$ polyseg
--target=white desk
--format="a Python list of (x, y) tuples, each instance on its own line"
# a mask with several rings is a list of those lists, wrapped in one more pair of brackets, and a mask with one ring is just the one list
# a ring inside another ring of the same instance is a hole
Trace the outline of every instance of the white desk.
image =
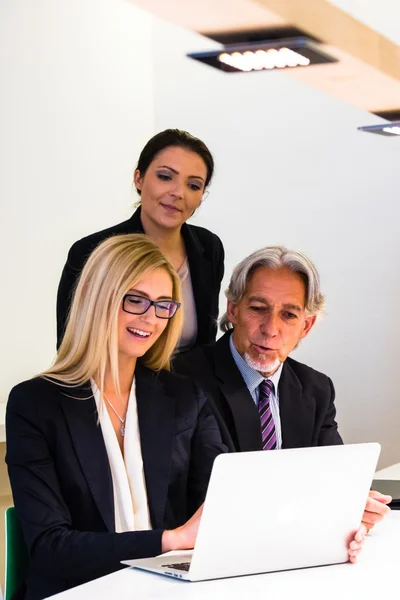
[(377, 600), (383, 593), (391, 591), (395, 594), (399, 587), (400, 545), (400, 511), (394, 512), (367, 537), (360, 561), (355, 566), (349, 563), (325, 567), (273, 573), (219, 580), (191, 583), (128, 568), (52, 597), (55, 600), (115, 600), (192, 600), (250, 600), (255, 598), (281, 600), (292, 600), (296, 598), (311, 600)]

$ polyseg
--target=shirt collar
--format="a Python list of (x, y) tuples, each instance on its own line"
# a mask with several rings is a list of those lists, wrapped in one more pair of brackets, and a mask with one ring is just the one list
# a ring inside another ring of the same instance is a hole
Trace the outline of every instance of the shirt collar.
[[(231, 334), (229, 340), (230, 350), (235, 363), (239, 370), (251, 394), (266, 378), (257, 371), (248, 365), (244, 358), (240, 355), (235, 346), (233, 339), (233, 334)], [(274, 384), (274, 394), (277, 391), (283, 367), (283, 362), (281, 364), (275, 373), (267, 378)]]

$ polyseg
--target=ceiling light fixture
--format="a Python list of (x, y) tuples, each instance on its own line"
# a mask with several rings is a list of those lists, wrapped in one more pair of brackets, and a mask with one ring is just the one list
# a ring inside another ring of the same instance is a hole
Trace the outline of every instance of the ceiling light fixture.
[(238, 70), (243, 71), (261, 70), (265, 69), (269, 70), (277, 68), (284, 68), (302, 66), (308, 66), (310, 63), (310, 59), (297, 52), (285, 47), (278, 49), (272, 48), (267, 50), (259, 49), (254, 52), (247, 50), (243, 52), (236, 51), (231, 54), (226, 52), (221, 53), (218, 57), (218, 61), (231, 66)]
[(322, 51), (317, 43), (305, 37), (283, 39), (266, 42), (259, 41), (242, 44), (229, 44), (218, 50), (204, 52), (190, 53), (188, 57), (195, 59), (226, 72), (245, 72), (304, 67), (316, 64), (338, 62), (333, 58)]
[(396, 121), (389, 123), (384, 123), (376, 125), (373, 125), (358, 127), (358, 130), (390, 137), (396, 136), (400, 136), (400, 121)]

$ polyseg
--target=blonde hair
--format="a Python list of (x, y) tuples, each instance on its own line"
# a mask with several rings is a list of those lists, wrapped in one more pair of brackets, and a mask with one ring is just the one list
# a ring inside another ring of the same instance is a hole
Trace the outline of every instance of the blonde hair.
[[(93, 377), (103, 397), (105, 373), (109, 366), (114, 390), (120, 395), (118, 355), (118, 318), (123, 296), (141, 279), (149, 273), (159, 268), (163, 269), (170, 275), (173, 289), (172, 295), (175, 301), (181, 302), (181, 287), (179, 278), (174, 269), (153, 241), (143, 234), (115, 235), (101, 243), (91, 254), (82, 271), (75, 290), (63, 339), (55, 360), (51, 367), (39, 376), (54, 379), (64, 385), (75, 387), (83, 384)], [(171, 356), (180, 336), (182, 325), (182, 312), (180, 308), (168, 322), (166, 328), (153, 345), (140, 360), (146, 366), (153, 370), (170, 369)]]

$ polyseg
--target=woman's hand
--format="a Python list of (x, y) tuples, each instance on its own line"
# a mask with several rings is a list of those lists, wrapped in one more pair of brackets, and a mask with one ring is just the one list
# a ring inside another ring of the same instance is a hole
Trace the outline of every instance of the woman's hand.
[(174, 550), (181, 550), (194, 548), (204, 504), (203, 504), (185, 524), (175, 529), (164, 531), (162, 535), (162, 553)]

